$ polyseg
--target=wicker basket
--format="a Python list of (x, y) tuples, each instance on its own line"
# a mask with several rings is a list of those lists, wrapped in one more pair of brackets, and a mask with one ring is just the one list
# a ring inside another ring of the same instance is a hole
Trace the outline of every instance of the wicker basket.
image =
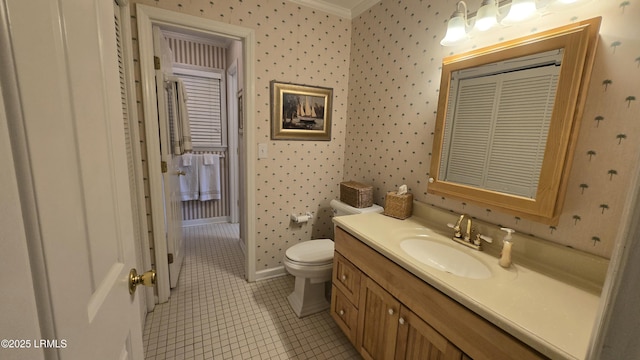
[(349, 205), (356, 208), (364, 208), (369, 207), (373, 205), (373, 186), (364, 184), (353, 181), (348, 181), (340, 183), (340, 201)]
[(412, 215), (413, 195), (409, 193), (399, 195), (394, 191), (392, 192), (388, 192), (385, 198), (384, 215), (385, 215), (399, 219), (406, 219)]

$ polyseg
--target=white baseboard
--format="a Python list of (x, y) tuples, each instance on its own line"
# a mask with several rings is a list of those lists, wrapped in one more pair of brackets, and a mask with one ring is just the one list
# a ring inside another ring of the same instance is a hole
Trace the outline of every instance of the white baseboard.
[(256, 274), (255, 280), (257, 281), (269, 279), (286, 275), (289, 273), (285, 270), (284, 266), (279, 266), (279, 267), (268, 269), (257, 271)]
[(230, 217), (216, 217), (214, 218), (207, 218), (191, 220), (183, 220), (182, 227), (198, 226), (203, 225), (211, 224), (224, 223), (230, 222)]

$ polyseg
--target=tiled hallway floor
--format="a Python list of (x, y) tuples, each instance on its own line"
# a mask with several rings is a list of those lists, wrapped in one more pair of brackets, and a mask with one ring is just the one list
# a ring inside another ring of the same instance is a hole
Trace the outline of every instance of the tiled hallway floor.
[(169, 302), (155, 306), (155, 310), (147, 315), (144, 333), (145, 359), (360, 359), (358, 354), (331, 318), (328, 311), (298, 319), (290, 308), (286, 298), (293, 289), (295, 279), (290, 275), (248, 284), (244, 279), (244, 256), (239, 245), (237, 224), (213, 224), (185, 228), (186, 255), (178, 285), (172, 290)]

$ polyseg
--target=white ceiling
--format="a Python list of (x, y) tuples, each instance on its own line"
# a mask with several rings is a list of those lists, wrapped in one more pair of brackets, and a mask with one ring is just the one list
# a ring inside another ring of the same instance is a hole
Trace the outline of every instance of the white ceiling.
[(381, 0), (289, 0), (289, 1), (320, 10), (339, 16), (350, 19), (356, 17), (368, 9)]

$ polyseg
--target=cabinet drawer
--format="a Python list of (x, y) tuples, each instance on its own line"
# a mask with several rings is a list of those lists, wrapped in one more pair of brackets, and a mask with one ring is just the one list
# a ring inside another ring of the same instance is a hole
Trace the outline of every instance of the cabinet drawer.
[(361, 272), (350, 262), (337, 252), (334, 253), (334, 262), (332, 279), (332, 283), (341, 290), (343, 293), (352, 304), (358, 304), (360, 288)]
[(351, 343), (355, 346), (358, 317), (358, 309), (350, 302), (342, 291), (334, 285), (332, 288), (331, 308), (330, 313), (333, 319), (347, 336)]

